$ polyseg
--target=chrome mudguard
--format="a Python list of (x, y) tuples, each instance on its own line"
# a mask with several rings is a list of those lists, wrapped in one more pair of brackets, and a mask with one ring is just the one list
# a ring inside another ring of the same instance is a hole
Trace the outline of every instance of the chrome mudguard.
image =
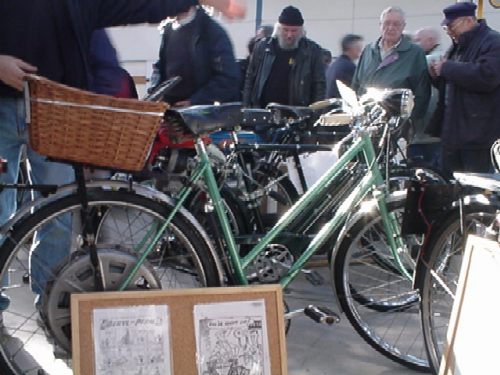
[[(116, 190), (124, 190), (131, 191), (139, 195), (173, 207), (175, 203), (174, 199), (168, 195), (148, 186), (117, 180), (96, 180), (85, 183), (88, 189)], [(62, 186), (53, 194), (46, 197), (41, 197), (24, 205), (17, 211), (15, 215), (0, 228), (0, 237), (8, 236), (9, 232), (13, 226), (26, 217), (33, 211), (45, 206), (50, 203), (69, 195), (76, 193), (77, 189), (76, 183)], [(203, 239), (209, 247), (211, 255), (215, 261), (219, 279), (222, 286), (224, 277), (224, 271), (216, 250), (209, 236), (195, 217), (185, 208), (181, 207), (179, 214), (183, 215), (199, 232)]]

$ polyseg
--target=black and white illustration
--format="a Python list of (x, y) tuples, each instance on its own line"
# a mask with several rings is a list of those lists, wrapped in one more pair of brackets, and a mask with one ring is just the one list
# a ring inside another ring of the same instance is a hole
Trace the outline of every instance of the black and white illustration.
[(198, 367), (198, 375), (270, 375), (269, 352), (265, 308), (264, 300), (256, 300), (254, 301), (240, 301), (198, 305), (194, 306), (194, 312)]
[(95, 359), (95, 375), (172, 375), (171, 360), (169, 311), (167, 305), (149, 305), (147, 306), (135, 306), (116, 308), (94, 309), (93, 314), (93, 331)]

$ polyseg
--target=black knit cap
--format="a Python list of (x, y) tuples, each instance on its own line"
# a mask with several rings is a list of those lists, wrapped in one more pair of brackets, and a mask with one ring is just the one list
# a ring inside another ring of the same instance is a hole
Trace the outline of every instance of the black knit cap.
[(286, 6), (282, 11), (280, 15), (278, 20), (280, 24), (282, 24), (292, 26), (301, 26), (304, 24), (304, 20), (302, 16), (300, 11), (296, 7), (290, 6)]

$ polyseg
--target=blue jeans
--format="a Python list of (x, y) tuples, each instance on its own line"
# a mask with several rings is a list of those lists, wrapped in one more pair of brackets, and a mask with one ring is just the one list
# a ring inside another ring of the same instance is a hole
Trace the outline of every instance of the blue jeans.
[[(55, 266), (69, 254), (71, 242), (71, 214), (66, 214), (44, 226), (37, 234), (30, 253), (30, 264), (31, 286), (33, 291), (39, 295), (42, 291)], [(0, 155), (8, 161), (8, 172), (0, 175), (0, 183), (13, 183), (17, 182), (22, 145), (28, 145), (28, 129), (25, 120), (25, 110), (24, 99), (0, 98)], [(28, 146), (27, 155), (31, 168), (31, 176), (33, 184), (52, 184), (63, 185), (74, 181), (73, 167), (64, 164), (47, 161), (45, 157), (37, 153)], [(12, 189), (5, 189), (0, 195), (0, 225), (4, 224), (16, 211), (16, 191)]]

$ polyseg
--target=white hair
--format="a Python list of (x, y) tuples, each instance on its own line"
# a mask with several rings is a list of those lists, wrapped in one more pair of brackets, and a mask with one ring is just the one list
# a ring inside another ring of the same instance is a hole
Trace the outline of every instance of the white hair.
[(392, 12), (396, 12), (400, 14), (403, 19), (403, 20), (406, 24), (406, 16), (404, 12), (400, 7), (396, 6), (389, 6), (383, 10), (380, 16), (380, 23), (383, 23), (385, 17), (388, 13)]

